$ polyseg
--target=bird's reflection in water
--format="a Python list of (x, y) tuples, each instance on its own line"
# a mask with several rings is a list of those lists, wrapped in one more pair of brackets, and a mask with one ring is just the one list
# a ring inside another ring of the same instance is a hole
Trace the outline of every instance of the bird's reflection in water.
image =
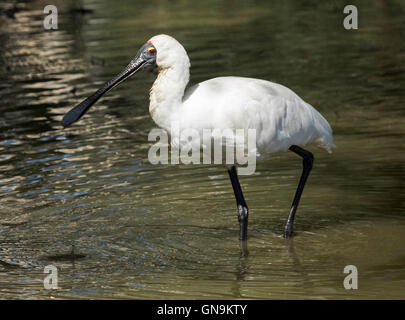
[(302, 279), (303, 289), (312, 287), (311, 286), (311, 282), (307, 272), (306, 272), (305, 268), (301, 262), (296, 252), (294, 244), (294, 238), (289, 238), (285, 239), (285, 246), (288, 253), (288, 255), (292, 263), (292, 268), (294, 272), (300, 275), (300, 279)]
[(46, 257), (49, 261), (50, 260), (57, 262), (71, 262), (73, 269), (75, 266), (75, 261), (86, 257), (86, 255), (78, 253), (75, 253), (75, 246), (76, 245), (72, 244), (70, 252), (66, 254), (60, 254), (50, 255)]
[[(248, 245), (247, 241), (240, 241), (239, 245), (240, 247), (240, 254), (238, 262), (235, 268), (235, 275), (236, 277), (232, 287), (232, 293), (234, 298), (243, 298), (243, 293), (241, 293), (241, 289), (242, 285), (246, 278), (249, 272), (249, 256)], [(308, 276), (308, 275), (297, 254), (294, 244), (294, 238), (288, 238), (284, 240), (284, 244), (286, 251), (288, 255), (288, 260), (290, 261), (292, 269), (295, 273), (299, 274), (301, 279), (303, 279), (303, 289), (309, 287), (305, 284), (311, 285)]]
[(296, 253), (294, 245), (294, 241), (293, 238), (289, 238), (285, 239), (285, 246), (288, 253), (290, 259), (292, 260), (294, 268), (301, 269), (302, 267), (301, 263)]
[(234, 298), (243, 298), (243, 295), (241, 293), (241, 285), (245, 279), (249, 269), (248, 260), (248, 254), (247, 240), (243, 240), (239, 242), (240, 250), (240, 256), (238, 262), (236, 266), (235, 271), (236, 278), (234, 282), (231, 290)]
[(241, 240), (240, 243), (240, 252), (241, 258), (246, 257), (246, 258), (248, 257), (248, 253), (247, 240)]

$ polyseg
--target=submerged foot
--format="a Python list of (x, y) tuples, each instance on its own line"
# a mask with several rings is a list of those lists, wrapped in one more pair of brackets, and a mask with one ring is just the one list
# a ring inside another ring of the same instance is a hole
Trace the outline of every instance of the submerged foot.
[(239, 205), (238, 206), (238, 219), (240, 226), (240, 240), (242, 241), (246, 241), (247, 239), (248, 218), (248, 216), (249, 212), (247, 206)]
[(293, 228), (292, 224), (289, 224), (288, 221), (285, 227), (284, 234), (284, 238), (288, 239), (293, 237), (294, 235)]

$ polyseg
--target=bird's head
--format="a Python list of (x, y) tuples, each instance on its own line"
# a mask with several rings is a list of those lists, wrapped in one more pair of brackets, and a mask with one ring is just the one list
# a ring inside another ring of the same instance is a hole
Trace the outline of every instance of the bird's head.
[(189, 68), (190, 64), (187, 54), (183, 46), (175, 39), (167, 35), (162, 34), (153, 37), (141, 47), (135, 56), (121, 73), (105, 84), (102, 88), (73, 108), (66, 114), (62, 120), (62, 125), (66, 127), (80, 119), (89, 109), (93, 105), (106, 93), (119, 84), (129, 78), (142, 69), (152, 66), (156, 66), (160, 69), (174, 68), (176, 66)]
[(160, 70), (162, 69), (173, 68), (177, 67), (184, 68), (184, 67), (189, 68), (190, 64), (188, 56), (186, 51), (182, 45), (178, 41), (172, 37), (167, 35), (162, 34), (152, 37), (148, 42), (155, 47), (157, 51), (156, 58), (156, 64)]

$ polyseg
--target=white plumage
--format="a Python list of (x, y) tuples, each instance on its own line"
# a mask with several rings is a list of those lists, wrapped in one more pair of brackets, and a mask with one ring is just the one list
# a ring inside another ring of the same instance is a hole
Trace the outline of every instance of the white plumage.
[(156, 63), (160, 71), (150, 93), (150, 113), (156, 124), (169, 131), (173, 122), (180, 122), (180, 128), (209, 129), (256, 129), (257, 150), (259, 154), (269, 154), (281, 151), (287, 151), (290, 146), (295, 145), (305, 146), (313, 143), (329, 151), (334, 147), (331, 127), (322, 115), (309, 104), (304, 101), (296, 94), (285, 86), (264, 80), (240, 77), (218, 77), (200, 83), (185, 90), (189, 80), (190, 61), (184, 48), (176, 39), (166, 35), (158, 35), (149, 40), (157, 49)]

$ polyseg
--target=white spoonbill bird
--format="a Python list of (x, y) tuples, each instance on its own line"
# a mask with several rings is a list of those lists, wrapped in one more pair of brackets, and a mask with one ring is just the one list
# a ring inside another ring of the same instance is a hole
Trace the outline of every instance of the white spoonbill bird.
[[(62, 120), (62, 125), (66, 127), (76, 121), (104, 94), (140, 70), (150, 66), (157, 66), (159, 73), (150, 91), (150, 100), (149, 111), (155, 123), (169, 132), (172, 121), (177, 121), (184, 127), (200, 130), (205, 129), (225, 128), (238, 129), (256, 129), (257, 153), (271, 153), (290, 150), (303, 158), (303, 169), (284, 231), (284, 237), (288, 238), (293, 235), (293, 222), (303, 189), (312, 167), (314, 158), (312, 153), (301, 147), (313, 143), (330, 152), (334, 146), (331, 127), (322, 115), (287, 87), (269, 81), (240, 77), (219, 77), (205, 81), (186, 89), (189, 79), (190, 62), (185, 49), (178, 41), (167, 35), (161, 34), (153, 37), (142, 46), (135, 57), (123, 71), (97, 91), (68, 112)], [(228, 170), (236, 200), (241, 240), (247, 240), (248, 210), (237, 175), (235, 165), (231, 165)]]

